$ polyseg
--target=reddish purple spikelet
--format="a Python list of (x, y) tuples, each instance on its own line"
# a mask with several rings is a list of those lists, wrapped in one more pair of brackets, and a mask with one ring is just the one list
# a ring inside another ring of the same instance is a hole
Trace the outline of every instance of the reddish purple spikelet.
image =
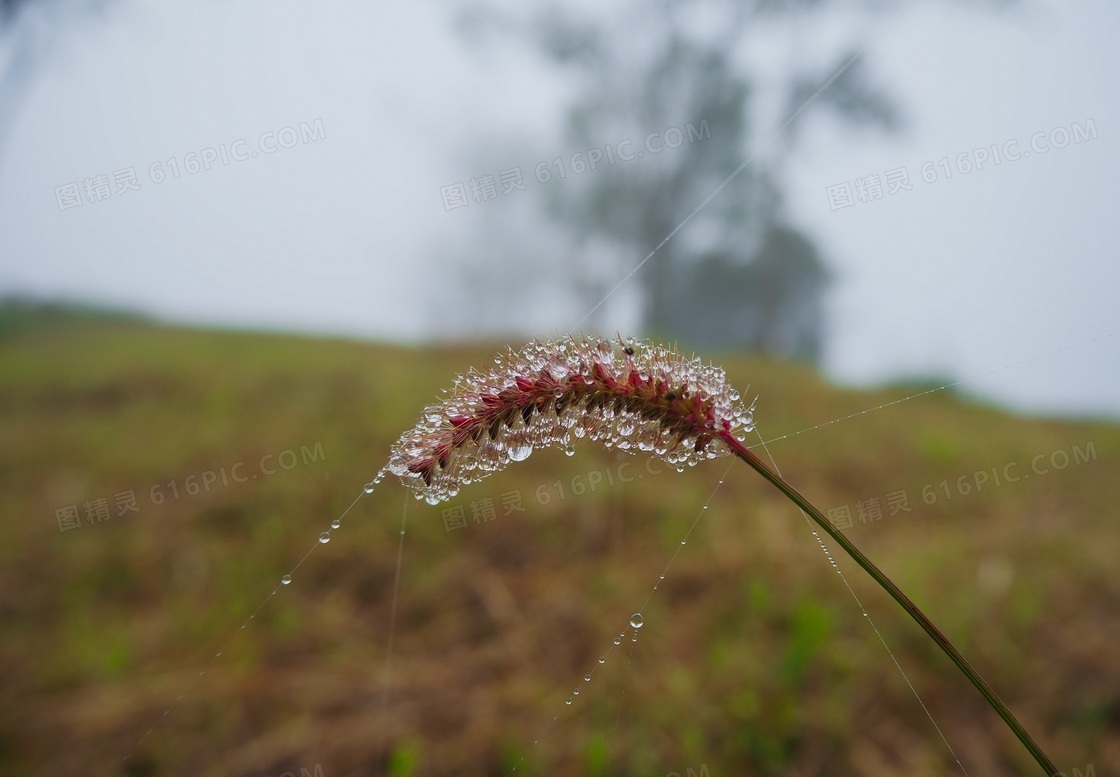
[(388, 468), (417, 494), (434, 505), (455, 494), (464, 485), (528, 457), (535, 448), (559, 444), (570, 448), (574, 438), (586, 437), (631, 452), (649, 452), (679, 469), (729, 452), (720, 436), (739, 426), (751, 428), (751, 409), (743, 406), (721, 369), (684, 357), (659, 345), (584, 337), (532, 343), (520, 351), (495, 359), (497, 366), (484, 373), (472, 370), (459, 378), (447, 401), (425, 408), (423, 420), (394, 444)]

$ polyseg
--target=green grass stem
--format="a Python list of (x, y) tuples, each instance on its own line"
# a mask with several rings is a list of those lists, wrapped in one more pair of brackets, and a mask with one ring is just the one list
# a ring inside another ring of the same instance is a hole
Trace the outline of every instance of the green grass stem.
[(1044, 770), (1048, 777), (1056, 776), (1060, 772), (1002, 700), (950, 641), (906, 595), (804, 496), (744, 445), (729, 431), (720, 436), (735, 456), (744, 461), (776, 487), (817, 524), (906, 611), (954, 663), (1005, 722)]

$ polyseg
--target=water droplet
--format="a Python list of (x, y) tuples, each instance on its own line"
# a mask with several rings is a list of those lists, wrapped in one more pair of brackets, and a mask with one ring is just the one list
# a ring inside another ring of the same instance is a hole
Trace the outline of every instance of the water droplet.
[(579, 695), (579, 689), (578, 687), (574, 689), (573, 690), (573, 695)]
[(442, 499), (438, 495), (434, 494), (429, 494), (423, 497), (426, 502), (430, 505), (438, 505)]
[(523, 461), (529, 457), (533, 450), (533, 446), (527, 443), (521, 444), (514, 443), (509, 448), (507, 453), (510, 460), (517, 462)]
[(332, 529), (339, 529), (342, 522), (338, 519), (336, 519), (331, 522), (331, 525)]
[(565, 704), (570, 706), (572, 704), (572, 700), (570, 697), (566, 699)]
[(707, 510), (709, 506), (706, 504), (702, 506), (703, 511), (704, 510)]
[(613, 639), (613, 644), (618, 645), (620, 645), (621, 642), (621, 638), (617, 637)]
[(630, 620), (630, 626), (635, 629), (640, 629), (644, 625), (644, 621), (643, 616), (639, 613), (635, 613)]
[(574, 448), (570, 447), (566, 447), (564, 451), (565, 455), (569, 457), (574, 456), (575, 452)]
[(330, 532), (322, 532), (319, 538), (319, 543), (325, 544), (330, 541)]
[(600, 664), (604, 664), (606, 659), (605, 660), (605, 656), (600, 656), (598, 660), (599, 665)]
[(584, 679), (585, 682), (590, 682), (591, 678), (590, 672), (589, 674), (585, 674)]
[(364, 493), (368, 494), (372, 493), (375, 489), (376, 483), (372, 481), (364, 485)]
[(291, 575), (285, 574), (280, 581), (284, 585), (289, 585), (292, 580)]
[(637, 632), (635, 632), (632, 637), (632, 642), (635, 643), (638, 641), (638, 636)]
[(686, 545), (687, 541), (688, 540), (681, 540), (681, 543), (679, 543), (683, 546)]

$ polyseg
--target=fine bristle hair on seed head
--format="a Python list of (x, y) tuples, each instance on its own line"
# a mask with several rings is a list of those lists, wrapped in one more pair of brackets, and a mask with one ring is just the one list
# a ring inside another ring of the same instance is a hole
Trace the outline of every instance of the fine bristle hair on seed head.
[(388, 468), (420, 499), (434, 505), (456, 495), (462, 487), (528, 457), (535, 449), (558, 445), (570, 447), (576, 437), (594, 440), (631, 453), (647, 453), (679, 469), (729, 453), (719, 436), (725, 432), (752, 429), (752, 407), (745, 407), (720, 368), (685, 357), (661, 345), (620, 337), (612, 339), (585, 336), (535, 342), (494, 359), (496, 367), (459, 376), (445, 401), (425, 407), (420, 422), (393, 445)]

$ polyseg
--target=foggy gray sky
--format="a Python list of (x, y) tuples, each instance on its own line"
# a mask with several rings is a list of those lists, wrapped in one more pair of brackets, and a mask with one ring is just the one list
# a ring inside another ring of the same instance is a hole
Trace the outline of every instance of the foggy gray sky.
[[(171, 320), (347, 334), (408, 341), (443, 337), (456, 255), (546, 255), (553, 247), (549, 228), (530, 219), (541, 185), (531, 177), (535, 164), (572, 153), (561, 134), (570, 85), (523, 48), (496, 37), (474, 42), (455, 33), (447, 7), (428, 3), (373, 8), (361, 4), (292, 2), (173, 5), (121, 2), (99, 17), (74, 19), (57, 30), (20, 102), (4, 106), (6, 127), (0, 157), (0, 293), (35, 293), (137, 308)], [(875, 20), (839, 18), (774, 44), (785, 58), (857, 29), (869, 69), (897, 100), (907, 123), (900, 134), (858, 133), (824, 119), (808, 121), (783, 183), (794, 219), (817, 240), (837, 280), (831, 299), (826, 369), (836, 379), (860, 385), (901, 375), (934, 374), (968, 379), (962, 388), (1027, 410), (1120, 415), (1120, 345), (1115, 338), (1120, 150), (1117, 143), (1120, 6), (1105, 0), (1068, 5), (1038, 0), (1001, 13), (964, 10), (963, 4), (930, 2)], [(507, 269), (494, 287), (537, 300), (520, 337), (566, 332), (588, 312)], [(447, 211), (440, 187), (520, 165), (528, 190)], [(829, 193), (873, 174), (882, 179), (882, 197), (840, 208)], [(633, 281), (606, 305), (606, 326), (625, 330), (636, 322)], [(960, 154), (974, 167), (977, 151), (994, 145), (1019, 156), (963, 173)], [(886, 193), (885, 173), (905, 167), (912, 189)], [(90, 203), (83, 182), (106, 175), (108, 198)], [(114, 173), (132, 168), (138, 187), (118, 193)], [(68, 184), (77, 184), (83, 205), (66, 206)], [(209, 170), (186, 170), (212, 148)], [(494, 224), (520, 225), (496, 239)], [(463, 299), (463, 310), (486, 301)]]

